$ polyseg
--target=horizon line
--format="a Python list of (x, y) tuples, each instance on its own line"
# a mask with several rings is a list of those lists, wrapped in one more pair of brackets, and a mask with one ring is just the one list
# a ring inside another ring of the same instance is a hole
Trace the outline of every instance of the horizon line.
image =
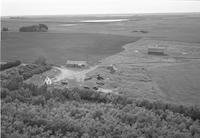
[(0, 15), (2, 17), (21, 17), (36, 16), (88, 16), (103, 15), (115, 15), (117, 16), (124, 15), (128, 16), (129, 14), (129, 16), (134, 15), (141, 15), (141, 14), (145, 15), (149, 15), (164, 14), (197, 14), (199, 13), (200, 15), (200, 12), (196, 11), (198, 12), (159, 12), (153, 13), (155, 12), (150, 13), (152, 12), (137, 13), (96, 13), (92, 14), (94, 13), (84, 14), (47, 14), (45, 15), (39, 14), (31, 15), (33, 14), (28, 15), (24, 14), (25, 15)]

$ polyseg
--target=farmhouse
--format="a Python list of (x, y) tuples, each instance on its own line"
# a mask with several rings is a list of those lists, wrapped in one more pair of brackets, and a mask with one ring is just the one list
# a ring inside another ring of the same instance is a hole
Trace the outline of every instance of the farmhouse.
[(155, 55), (165, 55), (165, 47), (161, 46), (157, 46), (153, 47), (149, 47), (148, 50), (148, 54)]
[(80, 68), (88, 66), (87, 65), (87, 61), (75, 61), (69, 60), (66, 62), (66, 66), (69, 67), (75, 67)]
[(52, 80), (48, 77), (46, 77), (44, 81), (46, 83), (44, 84), (51, 85), (52, 84)]

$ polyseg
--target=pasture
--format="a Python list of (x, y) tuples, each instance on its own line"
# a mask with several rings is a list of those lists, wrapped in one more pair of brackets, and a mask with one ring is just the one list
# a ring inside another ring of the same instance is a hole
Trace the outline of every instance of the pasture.
[(131, 37), (115, 35), (103, 34), (98, 34), (76, 33), (34, 33), (10, 32), (2, 33), (2, 60), (13, 60), (17, 59), (21, 60), (26, 63), (33, 62), (37, 57), (42, 56), (46, 57), (50, 63), (59, 64), (65, 64), (67, 59), (74, 60), (85, 60), (91, 63), (95, 63), (99, 60), (108, 56), (122, 51), (122, 46), (128, 43), (133, 42), (139, 39), (139, 37)]
[[(114, 86), (119, 90), (130, 96), (137, 97), (141, 97), (149, 99), (154, 99), (162, 97), (162, 100), (184, 104), (199, 104), (200, 95), (199, 94), (200, 89), (199, 86), (200, 81), (199, 74), (200, 66), (199, 66), (200, 20), (200, 14), (196, 13), (190, 14), (178, 14), (132, 15), (86, 16), (39, 16), (12, 18), (2, 18), (2, 27), (9, 27), (9, 32), (2, 32), (1, 51), (1, 56), (3, 61), (15, 60), (17, 59), (27, 63), (32, 62), (40, 56), (46, 57), (48, 62), (60, 65), (65, 64), (66, 60), (86, 60), (91, 64), (98, 64), (98, 60), (104, 65), (116, 64), (119, 68), (119, 74), (105, 76), (111, 78), (110, 82), (106, 82), (109, 87)], [(145, 52), (148, 46), (152, 46), (163, 43), (169, 46), (168, 56), (164, 57), (148, 56)], [(42, 33), (41, 32), (27, 33), (18, 32), (19, 27), (28, 25), (39, 24), (39, 23), (46, 24), (49, 28), (48, 32)], [(176, 61), (179, 56), (182, 58), (191, 58), (187, 60)], [(148, 66), (153, 66), (154, 70), (148, 70)], [(124, 52), (122, 46), (129, 47)], [(180, 43), (177, 48), (175, 42)], [(153, 75), (150, 78), (149, 74)], [(95, 71), (98, 73), (99, 69)], [(106, 71), (100, 73), (105, 73)]]
[(192, 63), (182, 64), (173, 65), (166, 67), (160, 67), (152, 69), (151, 71), (153, 75), (155, 80), (158, 84), (166, 96), (168, 100), (170, 100), (178, 102), (180, 104), (191, 104), (191, 103), (195, 104), (200, 105), (200, 85), (199, 87), (200, 81), (200, 62), (190, 62)]
[[(112, 15), (76, 16), (26, 16), (15, 18), (2, 18), (2, 27), (8, 27), (10, 32), (3, 32), (1, 38), (2, 38), (1, 47), (3, 61), (12, 60), (18, 58), (24, 62), (31, 62), (39, 56), (45, 56), (49, 62), (59, 64), (65, 63), (66, 59), (79, 60), (86, 60), (93, 63), (97, 62), (99, 60), (123, 50), (121, 47), (126, 44), (137, 41), (140, 38), (148, 38), (156, 40), (177, 41), (191, 43), (200, 43), (200, 14), (167, 14), (143, 15), (139, 14), (133, 15)], [(19, 27), (29, 25), (38, 24), (40, 23), (45, 24), (49, 27), (49, 31), (46, 33), (19, 33), (18, 31)]]

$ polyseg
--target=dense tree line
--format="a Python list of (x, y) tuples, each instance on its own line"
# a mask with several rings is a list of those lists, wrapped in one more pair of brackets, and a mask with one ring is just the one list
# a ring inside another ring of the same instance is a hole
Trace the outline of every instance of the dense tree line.
[(19, 28), (19, 31), (22, 32), (47, 32), (48, 30), (48, 26), (44, 24), (39, 24), (39, 25), (25, 26)]
[(50, 65), (42, 65), (30, 64), (26, 64), (28, 65), (23, 65), (16, 68), (12, 68), (11, 70), (6, 70), (5, 72), (1, 72), (0, 77), (1, 77), (1, 81), (2, 85), (7, 82), (12, 81), (13, 78), (15, 77), (19, 77), (19, 76), (23, 78), (23, 80), (25, 80), (31, 77), (36, 74), (40, 74), (51, 69), (53, 67)]
[(18, 70), (20, 75), (22, 75), (25, 80), (31, 77), (36, 74), (39, 74), (51, 69), (51, 66), (49, 65), (41, 65), (31, 64), (27, 64), (29, 65), (22, 66), (18, 69), (20, 70)]
[(1, 31), (5, 32), (9, 31), (7, 27), (3, 27)]
[(188, 107), (169, 104), (158, 101), (153, 102), (146, 100), (136, 100), (124, 96), (98, 92), (90, 90), (84, 90), (76, 88), (74, 89), (60, 89), (50, 88), (45, 85), (38, 87), (32, 84), (23, 84), (23, 77), (18, 74), (15, 76), (11, 75), (6, 80), (8, 85), (3, 85), (1, 91), (1, 103), (2, 107), (1, 110), (2, 130), (1, 137), (17, 137), (21, 138), (34, 137), (63, 137), (70, 138), (68, 137), (86, 138), (95, 137), (136, 138), (140, 137), (147, 138), (189, 138), (193, 137), (198, 138), (200, 137), (200, 128), (199, 115), (200, 111), (198, 107)]
[(17, 66), (21, 64), (21, 61), (17, 60), (16, 61), (8, 62), (4, 64), (1, 64), (0, 67), (0, 71), (2, 71), (13, 67)]

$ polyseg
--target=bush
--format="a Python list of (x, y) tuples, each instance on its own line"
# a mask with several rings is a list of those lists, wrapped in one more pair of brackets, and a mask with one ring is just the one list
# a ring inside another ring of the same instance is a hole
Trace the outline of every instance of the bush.
[(3, 26), (2, 31), (8, 31), (8, 28), (4, 27)]
[[(25, 80), (31, 77), (36, 74), (39, 74), (51, 69), (51, 66), (49, 65), (45, 65), (47, 64), (43, 65), (29, 64), (28, 65), (22, 66), (19, 68), (19, 74), (23, 76), (24, 80)], [(41, 64), (45, 63), (44, 62), (40, 60), (37, 62), (39, 62), (38, 64), (42, 63)]]
[(33, 62), (37, 65), (47, 65), (46, 62), (46, 58), (42, 56), (41, 56)]
[(17, 66), (21, 64), (21, 61), (17, 60), (12, 62), (8, 62), (5, 64), (1, 64), (0, 69), (1, 71), (4, 70)]
[(40, 105), (44, 106), (45, 102), (46, 102), (44, 96), (38, 96), (33, 98), (32, 99), (32, 104), (35, 105)]
[(44, 24), (39, 24), (40, 29), (41, 28), (45, 28), (44, 29), (48, 30), (48, 26)]
[(121, 95), (108, 94), (89, 90), (84, 90), (76, 88), (74, 89), (56, 89), (54, 88), (50, 89), (45, 85), (38, 87), (32, 84), (17, 85), (17, 89), (12, 90), (3, 88), (1, 92), (1, 126), (2, 136), (7, 137), (65, 137), (120, 137), (127, 138), (148, 137), (146, 138), (155, 137), (167, 137), (171, 138), (182, 137), (180, 138), (192, 137), (196, 138), (200, 136), (200, 123), (198, 117), (200, 111), (198, 107), (188, 107), (169, 104), (158, 101), (153, 102), (146, 100), (134, 100)]
[(8, 95), (9, 91), (7, 88), (1, 88), (1, 99), (7, 98), (5, 97)]
[(186, 107), (188, 106), (178, 105), (174, 104), (164, 103), (160, 101), (156, 101), (152, 102), (147, 100), (138, 100), (135, 102), (137, 106), (147, 108), (145, 109), (154, 110), (160, 109), (166, 111), (164, 110), (169, 110), (175, 113), (179, 113), (192, 118), (194, 120), (198, 120), (196, 119), (200, 120), (200, 107), (196, 106), (190, 106)]
[(14, 76), (13, 76), (7, 81), (3, 84), (3, 87), (8, 89), (11, 90), (15, 90), (19, 89), (22, 85), (23, 84), (23, 80), (22, 76), (18, 75)]

